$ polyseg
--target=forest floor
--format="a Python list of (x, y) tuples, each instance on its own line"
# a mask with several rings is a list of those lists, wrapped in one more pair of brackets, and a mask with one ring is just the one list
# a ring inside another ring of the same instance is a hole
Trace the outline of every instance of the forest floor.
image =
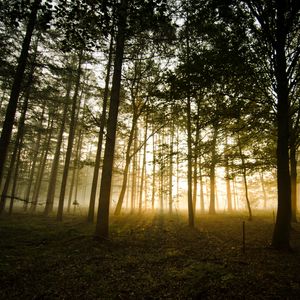
[[(215, 216), (196, 215), (196, 229), (192, 230), (187, 225), (186, 216), (177, 214), (171, 216), (156, 214), (126, 215), (111, 218), (110, 240), (99, 242), (93, 238), (94, 226), (86, 223), (84, 217), (67, 215), (62, 223), (57, 223), (54, 217), (31, 216), (23, 214), (16, 214), (12, 217), (4, 216), (0, 220), (0, 299), (7, 299), (300, 299), (300, 224), (294, 224), (292, 235), (293, 252), (280, 252), (269, 248), (274, 224), (272, 213), (259, 214), (250, 222), (241, 214), (219, 214)], [(242, 250), (242, 224), (244, 220), (246, 231), (246, 243), (245, 254)]]

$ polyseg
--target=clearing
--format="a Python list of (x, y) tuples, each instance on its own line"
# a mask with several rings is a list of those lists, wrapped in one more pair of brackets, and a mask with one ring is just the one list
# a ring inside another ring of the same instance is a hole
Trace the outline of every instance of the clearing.
[[(280, 252), (268, 248), (274, 227), (272, 213), (257, 213), (252, 222), (248, 222), (246, 216), (241, 214), (221, 214), (214, 216), (196, 215), (196, 227), (193, 231), (187, 225), (186, 215), (176, 214), (172, 216), (158, 214), (124, 215), (111, 218), (110, 240), (101, 242), (93, 239), (94, 225), (86, 223), (83, 217), (70, 215), (65, 217), (63, 222), (57, 223), (54, 217), (45, 218), (39, 215), (16, 214), (11, 217), (4, 216), (0, 220), (0, 280), (1, 284), (0, 299), (246, 299), (300, 299), (300, 224), (293, 224), (292, 240), (293, 252)], [(244, 220), (246, 225), (246, 252), (242, 252), (242, 224)]]

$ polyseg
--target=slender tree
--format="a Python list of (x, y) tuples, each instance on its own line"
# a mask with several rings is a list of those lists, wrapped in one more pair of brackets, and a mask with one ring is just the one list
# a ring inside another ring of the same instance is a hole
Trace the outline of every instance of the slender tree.
[(26, 29), (26, 33), (22, 44), (22, 48), (14, 78), (9, 101), (7, 108), (0, 139), (0, 185), (3, 178), (3, 171), (5, 163), (8, 150), (8, 146), (10, 142), (16, 111), (22, 84), (28, 56), (32, 35), (36, 24), (37, 16), (38, 11), (41, 0), (35, 0), (32, 5)]
[(119, 18), (117, 27), (116, 46), (115, 50), (114, 71), (113, 75), (110, 102), (109, 115), (107, 125), (107, 136), (104, 155), (102, 176), (101, 180), (99, 202), (96, 227), (95, 236), (99, 238), (108, 238), (109, 222), (109, 214), (110, 198), (112, 175), (114, 156), (115, 143), (120, 97), (121, 77), (125, 42), (128, 0), (122, 0), (120, 5), (118, 14)]
[(62, 222), (65, 194), (67, 181), (69, 168), (74, 139), (76, 123), (76, 107), (78, 110), (78, 97), (80, 85), (80, 82), (82, 70), (83, 50), (80, 50), (78, 57), (78, 62), (75, 87), (72, 103), (71, 116), (69, 133), (67, 149), (63, 174), (59, 199), (57, 215), (57, 220)]

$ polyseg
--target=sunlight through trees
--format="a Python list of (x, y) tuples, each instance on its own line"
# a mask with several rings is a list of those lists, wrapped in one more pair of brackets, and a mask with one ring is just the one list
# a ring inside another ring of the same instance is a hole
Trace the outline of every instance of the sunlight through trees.
[(289, 249), (291, 228), (299, 210), (298, 154), (299, 144), (299, 107), (300, 1), (220, 1), (216, 0), (184, 1), (149, 0), (93, 1), (80, 0), (4, 1), (0, 4), (0, 94), (0, 178), (1, 190), (0, 215), (22, 212), (54, 216), (59, 221), (76, 211), (86, 217), (87, 222), (95, 224), (95, 238), (109, 239), (111, 216), (138, 214), (155, 211), (172, 215), (182, 211), (187, 214), (189, 227), (194, 227), (201, 215), (246, 211), (251, 221), (259, 210), (268, 211), (276, 216), (271, 245), (278, 249)]

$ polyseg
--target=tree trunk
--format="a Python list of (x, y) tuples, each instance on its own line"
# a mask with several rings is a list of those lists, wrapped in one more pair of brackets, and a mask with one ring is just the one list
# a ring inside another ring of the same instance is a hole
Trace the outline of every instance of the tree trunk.
[[(36, 143), (35, 145), (33, 162), (32, 164), (30, 176), (28, 184), (25, 198), (26, 201), (24, 206), (24, 210), (27, 210), (30, 197), (31, 191), (32, 186), (35, 173), (36, 165), (38, 160), (38, 156), (40, 149), (41, 136), (41, 132), (42, 131), (38, 130)], [(44, 112), (45, 108), (45, 104), (44, 104), (41, 116), (39, 125), (39, 129), (41, 129), (43, 125)]]
[[(192, 182), (192, 172), (193, 174), (192, 165), (192, 137), (191, 114), (191, 95), (190, 78), (190, 74), (187, 70), (187, 101), (186, 110), (187, 120), (186, 124), (187, 134), (187, 142), (188, 152), (187, 163), (188, 161), (187, 167), (187, 171), (188, 193), (188, 222), (190, 227), (194, 227), (194, 214), (193, 205)], [(186, 49), (187, 55), (186, 60), (188, 68), (190, 64), (190, 48), (189, 41), (190, 43), (189, 30), (189, 13), (187, 10), (186, 27)]]
[[(78, 137), (76, 150), (74, 158), (73, 166), (73, 170), (71, 183), (69, 195), (67, 212), (70, 213), (71, 211), (72, 197), (73, 195), (74, 185), (75, 183), (75, 190), (76, 188), (76, 177), (78, 173), (78, 171), (80, 156), (82, 144), (82, 128), (80, 128), (78, 133)], [(76, 198), (75, 201), (76, 203)]]
[(176, 145), (176, 149), (177, 153), (176, 158), (176, 191), (177, 195), (176, 199), (178, 204), (180, 200), (180, 190), (179, 186), (180, 180), (180, 169), (179, 164), (180, 166), (180, 161), (179, 152), (180, 154), (179, 147), (179, 131), (177, 127)]
[(40, 164), (36, 182), (31, 205), (30, 211), (35, 212), (38, 201), (38, 199), (42, 182), (43, 177), (47, 159), (48, 154), (50, 146), (52, 135), (53, 129), (54, 117), (52, 117), (51, 122), (48, 126), (49, 133), (47, 141), (45, 146), (45, 150), (43, 155), (42, 156), (42, 160)]
[(214, 125), (214, 130), (212, 144), (211, 164), (210, 169), (210, 197), (209, 214), (214, 214), (216, 213), (215, 204), (215, 176), (216, 156), (216, 144), (218, 132), (218, 128), (215, 126)]
[(95, 204), (96, 194), (98, 183), (100, 164), (102, 149), (104, 131), (106, 119), (107, 104), (109, 93), (109, 86), (112, 63), (113, 47), (114, 33), (112, 30), (109, 50), (109, 54), (106, 73), (105, 86), (103, 98), (102, 114), (100, 120), (100, 127), (99, 131), (97, 149), (94, 170), (93, 175), (91, 192), (90, 199), (88, 214), (88, 222), (93, 224), (95, 212)]
[(226, 183), (227, 201), (227, 208), (230, 213), (232, 210), (232, 201), (231, 192), (230, 177), (229, 162), (228, 153), (227, 136), (226, 134), (225, 154), (225, 173)]
[(66, 188), (70, 162), (72, 151), (76, 126), (76, 113), (77, 101), (80, 84), (82, 64), (83, 54), (83, 50), (80, 50), (80, 52), (78, 56), (78, 64), (77, 71), (75, 88), (73, 97), (72, 102), (71, 116), (69, 133), (68, 140), (66, 155), (64, 168), (59, 199), (57, 215), (57, 221), (62, 221), (63, 215), (64, 201)]
[(16, 160), (15, 171), (13, 183), (11, 197), (9, 209), (9, 215), (11, 215), (13, 210), (14, 201), (16, 193), (16, 189), (18, 178), (20, 162), (21, 149), (22, 147), (23, 138), (21, 138), (20, 145), (20, 147), (18, 149), (18, 154)]
[(152, 142), (153, 146), (152, 153), (153, 162), (152, 179), (152, 190), (151, 205), (152, 211), (154, 211), (155, 201), (155, 197), (156, 189), (155, 184), (156, 186), (156, 154), (155, 145), (156, 143), (155, 136), (153, 133), (153, 138)]
[(238, 200), (236, 186), (236, 181), (234, 176), (233, 181), (233, 188), (234, 204), (234, 210), (237, 210), (238, 208)]
[(195, 138), (194, 153), (194, 161), (193, 166), (194, 164), (193, 175), (193, 209), (195, 213), (196, 211), (197, 194), (198, 176), (198, 161), (197, 163), (198, 157), (198, 152), (200, 129), (200, 121), (199, 123), (200, 117), (200, 106), (199, 99), (198, 99), (197, 103), (197, 107), (196, 126)]
[(205, 212), (204, 195), (204, 188), (202, 172), (202, 166), (201, 157), (200, 155), (199, 162), (199, 169), (200, 185), (200, 207), (201, 213), (204, 213)]
[(291, 189), (289, 163), (289, 115), (290, 111), (289, 107), (288, 84), (286, 59), (285, 50), (286, 39), (285, 18), (285, 1), (280, 0), (276, 0), (276, 8), (277, 12), (276, 25), (276, 30), (275, 34), (276, 38), (275, 53), (275, 75), (276, 79), (278, 104), (277, 109), (277, 177), (278, 199), (278, 207), (272, 242), (272, 246), (278, 249), (290, 249), (290, 233), (291, 211)]
[(260, 178), (262, 189), (264, 200), (264, 209), (268, 208), (267, 207), (267, 195), (266, 193), (264, 179), (263, 173), (261, 170), (260, 174)]
[(38, 11), (41, 0), (35, 0), (32, 6), (31, 12), (29, 18), (24, 39), (22, 45), (21, 53), (19, 58), (17, 67), (14, 78), (9, 101), (7, 108), (0, 139), (0, 186), (3, 178), (3, 171), (5, 163), (12, 132), (18, 101), (21, 88), (23, 80), (25, 68), (27, 63), (28, 54), (32, 36), (34, 30)]
[(103, 167), (100, 190), (99, 203), (96, 227), (95, 236), (99, 238), (108, 238), (109, 232), (109, 213), (110, 199), (114, 154), (116, 134), (118, 113), (120, 100), (120, 91), (122, 67), (124, 50), (126, 27), (127, 14), (128, 0), (122, 0), (120, 6), (118, 26), (118, 31), (116, 39), (116, 44), (114, 68), (114, 72), (113, 76), (110, 103), (109, 116), (107, 126), (107, 136), (104, 156)]
[(131, 213), (133, 213), (135, 208), (136, 192), (136, 188), (137, 178), (136, 173), (137, 175), (137, 154), (136, 150), (138, 146), (138, 133), (137, 127), (134, 132), (134, 147), (133, 151), (134, 155), (133, 160), (132, 181), (131, 200)]
[(1, 196), (0, 209), (0, 214), (4, 212), (6, 201), (6, 196), (8, 192), (9, 187), (12, 175), (12, 173), (16, 159), (18, 151), (19, 148), (21, 144), (20, 142), (23, 138), (24, 134), (24, 127), (26, 114), (28, 106), (29, 94), (29, 89), (28, 87), (25, 97), (19, 122), (18, 127), (16, 138), (16, 141), (14, 147), (13, 154), (12, 154), (9, 167), (5, 182)]
[(165, 154), (164, 154), (162, 145), (164, 145), (165, 139), (164, 129), (162, 133), (159, 137), (159, 145), (161, 145), (160, 154), (159, 152), (160, 157), (160, 161), (159, 180), (159, 190), (160, 208), (160, 213), (162, 214), (164, 211), (164, 180), (165, 162)]
[[(82, 127), (81, 125), (78, 131), (78, 137), (77, 141), (76, 150), (74, 157), (73, 164), (73, 170), (71, 180), (69, 195), (68, 200), (67, 208), (67, 212), (70, 213), (72, 200), (74, 186), (75, 180), (75, 176), (77, 172), (76, 170), (78, 166), (78, 160), (80, 159), (79, 154), (81, 149), (82, 141)], [(75, 119), (75, 124), (77, 124), (79, 115), (80, 108), (80, 104), (81, 100), (79, 100), (78, 108), (77, 111)], [(85, 106), (85, 100), (83, 106), (84, 108)], [(83, 115), (83, 120), (84, 118), (84, 113)]]
[[(114, 214), (119, 215), (121, 211), (127, 186), (128, 178), (128, 173), (131, 160), (133, 156), (131, 154), (131, 147), (135, 137), (137, 128), (136, 129), (137, 120), (135, 116), (136, 115), (133, 115), (131, 127), (127, 144), (126, 154), (125, 161), (125, 165), (123, 175), (122, 185), (120, 193)], [(133, 154), (135, 150), (136, 149), (134, 149)], [(134, 169), (133, 172), (135, 171)]]
[(174, 143), (174, 122), (172, 122), (170, 135), (171, 134), (170, 141), (170, 145), (169, 164), (169, 213), (172, 214), (173, 208), (173, 161)]
[(296, 137), (292, 136), (290, 140), (290, 157), (291, 177), (291, 221), (293, 222), (297, 222), (297, 154), (296, 147), (297, 149), (296, 142)]
[[(146, 176), (146, 161), (147, 137), (148, 125), (147, 114), (145, 118), (144, 137), (143, 156), (142, 166), (141, 175), (140, 186), (139, 205), (139, 211), (141, 214), (142, 208), (143, 195), (144, 183), (144, 179)], [(145, 196), (145, 208), (146, 206), (146, 194)]]
[(68, 108), (68, 104), (70, 100), (71, 85), (72, 83), (71, 77), (70, 75), (67, 85), (65, 100), (63, 111), (63, 115), (61, 121), (60, 129), (58, 134), (56, 147), (54, 156), (52, 164), (49, 182), (48, 188), (45, 208), (44, 215), (48, 216), (51, 211), (52, 213), (53, 208), (55, 192), (56, 188), (56, 182), (59, 164), (59, 160), (61, 151), (60, 152), (62, 143), (66, 120)]
[(247, 174), (247, 173), (244, 156), (242, 152), (241, 143), (240, 138), (238, 133), (238, 144), (239, 152), (242, 164), (242, 172), (244, 184), (245, 192), (246, 201), (249, 215), (249, 221), (253, 220), (252, 219), (252, 213), (249, 196), (248, 191)]

